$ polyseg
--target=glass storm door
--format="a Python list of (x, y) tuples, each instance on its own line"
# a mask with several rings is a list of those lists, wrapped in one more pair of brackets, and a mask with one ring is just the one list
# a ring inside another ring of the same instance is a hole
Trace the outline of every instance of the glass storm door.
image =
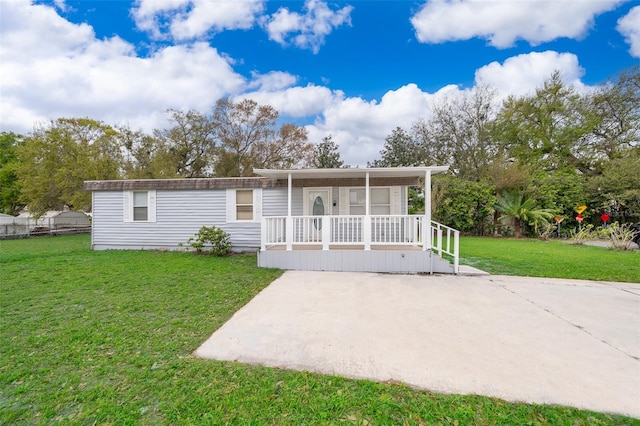
[(314, 218), (305, 222), (305, 235), (307, 241), (321, 241), (322, 227), (325, 226), (329, 226), (328, 220), (316, 217), (331, 214), (331, 210), (330, 189), (305, 189), (305, 207), (304, 216), (314, 216)]

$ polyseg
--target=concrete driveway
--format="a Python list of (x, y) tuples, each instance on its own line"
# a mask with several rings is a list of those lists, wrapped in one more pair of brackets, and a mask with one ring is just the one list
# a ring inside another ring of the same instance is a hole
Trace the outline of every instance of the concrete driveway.
[(514, 401), (558, 404), (640, 417), (640, 284), (632, 284), (499, 276), (417, 276), (356, 273), (288, 271), (259, 294), (210, 337), (194, 354), (199, 357), (234, 361), (383, 381), (391, 380), (438, 392), (487, 395)]

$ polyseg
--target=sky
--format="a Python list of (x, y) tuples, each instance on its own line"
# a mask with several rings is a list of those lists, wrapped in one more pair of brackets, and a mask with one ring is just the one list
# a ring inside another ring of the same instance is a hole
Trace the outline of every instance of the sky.
[(565, 83), (583, 92), (605, 83), (621, 71), (640, 63), (640, 0), (418, 0), (292, 1), (238, 0), (42, 0), (0, 0), (0, 131), (29, 132), (37, 125), (62, 117), (87, 117), (148, 132), (169, 126), (166, 110), (175, 109), (210, 113), (218, 99), (227, 97), (237, 101), (248, 98), (278, 109), (281, 123), (291, 122), (307, 127), (310, 142), (317, 143), (330, 134), (338, 144), (343, 161), (355, 167), (378, 158), (386, 137), (397, 127), (409, 129), (412, 123), (428, 118), (433, 105), (466, 93), (480, 85), (495, 88), (499, 98), (528, 95), (556, 70), (560, 72)]

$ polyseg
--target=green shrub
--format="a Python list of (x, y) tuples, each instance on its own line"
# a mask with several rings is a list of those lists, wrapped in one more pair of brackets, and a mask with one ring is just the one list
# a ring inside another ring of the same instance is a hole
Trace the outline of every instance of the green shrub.
[(585, 241), (599, 238), (598, 237), (598, 233), (592, 224), (589, 224), (585, 226), (580, 226), (577, 230), (575, 229), (570, 232), (570, 236), (574, 245), (582, 245)]
[(610, 239), (612, 244), (611, 248), (615, 250), (620, 250), (624, 251), (628, 250), (632, 250), (632, 244), (634, 236), (634, 232), (631, 228), (631, 224), (622, 224), (622, 225), (617, 222), (614, 222), (602, 230), (607, 234)]
[(557, 229), (557, 225), (553, 223), (549, 222), (546, 222), (539, 226), (537, 230), (538, 231), (539, 239), (543, 241), (548, 241), (548, 240), (553, 234), (556, 230)]
[(466, 233), (477, 235), (483, 235), (490, 232), (487, 225), (487, 219), (492, 212), (496, 199), (494, 186), (480, 182), (473, 182), (447, 175), (439, 175), (433, 180), (432, 203), (433, 219), (437, 221)]
[(199, 253), (207, 251), (216, 256), (223, 256), (229, 254), (231, 247), (231, 242), (229, 234), (222, 229), (215, 226), (208, 227), (203, 225), (196, 234), (187, 241), (189, 245), (195, 249)]

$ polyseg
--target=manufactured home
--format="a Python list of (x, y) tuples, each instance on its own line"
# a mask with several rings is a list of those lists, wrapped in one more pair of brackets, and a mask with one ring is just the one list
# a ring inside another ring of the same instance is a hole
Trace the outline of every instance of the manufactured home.
[[(184, 249), (187, 240), (203, 226), (217, 226), (229, 233), (234, 251), (258, 251), (258, 266), (288, 269), (416, 273), (425, 272), (458, 273), (458, 232), (431, 220), (431, 174), (445, 172), (448, 167), (404, 167), (394, 168), (299, 169), (295, 170), (255, 169), (257, 177), (90, 181), (85, 182), (84, 188), (92, 192), (92, 247), (97, 250), (114, 249)], [(422, 186), (426, 195), (423, 214), (408, 214), (408, 186)]]

